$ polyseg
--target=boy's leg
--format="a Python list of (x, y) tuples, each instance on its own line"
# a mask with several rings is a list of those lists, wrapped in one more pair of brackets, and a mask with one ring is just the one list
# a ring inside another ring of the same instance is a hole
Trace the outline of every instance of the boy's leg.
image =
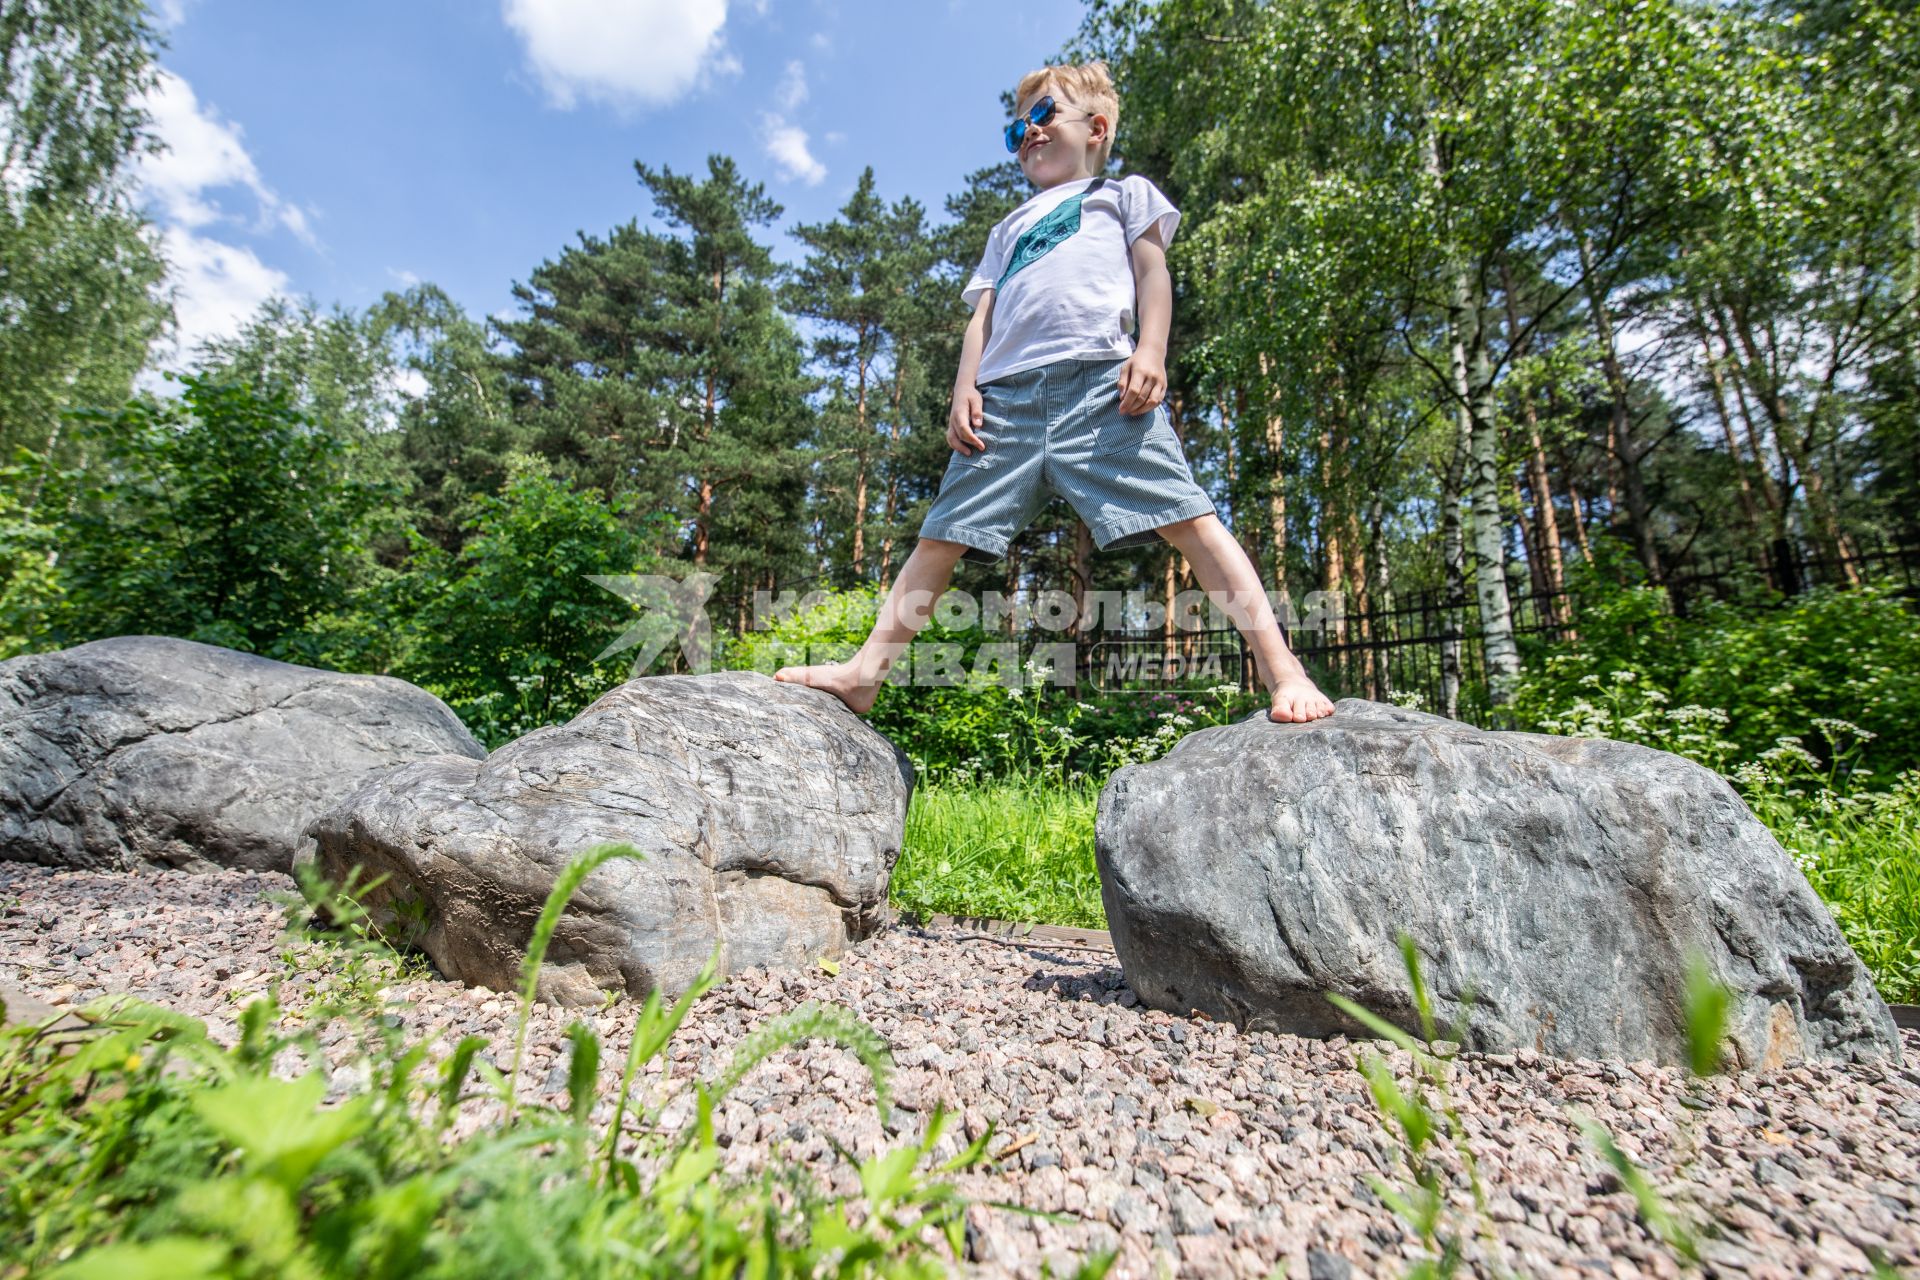
[(1159, 527), (1158, 532), (1187, 558), (1202, 589), (1228, 613), (1254, 653), (1258, 674), (1271, 693), (1270, 718), (1279, 721), (1308, 721), (1333, 714), (1333, 705), (1311, 680), (1296, 657), (1287, 648), (1264, 589), (1243, 548), (1212, 514)]
[(782, 667), (773, 674), (775, 679), (825, 689), (840, 697), (853, 712), (864, 715), (872, 706), (895, 661), (929, 619), (933, 605), (946, 590), (956, 564), (967, 548), (961, 543), (922, 537), (902, 567), (881, 609), (874, 628), (860, 649), (846, 662)]

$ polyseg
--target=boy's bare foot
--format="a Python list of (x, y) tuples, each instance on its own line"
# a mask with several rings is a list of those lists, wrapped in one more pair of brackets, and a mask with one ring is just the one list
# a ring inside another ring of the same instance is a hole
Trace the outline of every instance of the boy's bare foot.
[(774, 673), (774, 679), (826, 690), (835, 694), (856, 714), (864, 715), (872, 708), (882, 681), (868, 682), (863, 680), (859, 671), (851, 662), (782, 667)]
[(1334, 710), (1333, 704), (1307, 676), (1301, 675), (1282, 679), (1273, 689), (1269, 714), (1270, 719), (1283, 722), (1304, 722), (1332, 715)]

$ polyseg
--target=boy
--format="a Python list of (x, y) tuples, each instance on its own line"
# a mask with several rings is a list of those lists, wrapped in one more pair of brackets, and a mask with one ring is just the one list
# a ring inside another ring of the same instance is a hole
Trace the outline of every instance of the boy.
[[(859, 715), (870, 710), (891, 665), (925, 623), (959, 559), (993, 563), (1055, 492), (1066, 498), (1089, 526), (1101, 551), (1166, 539), (1185, 556), (1210, 600), (1219, 602), (1246, 638), (1271, 697), (1270, 719), (1297, 723), (1331, 715), (1334, 709), (1286, 647), (1255, 570), (1196, 482), (1162, 407), (1172, 292), (1163, 254), (1181, 215), (1145, 177), (1103, 178), (1119, 108), (1106, 65), (1097, 63), (1047, 67), (1023, 77), (1005, 141), (1038, 193), (997, 224), (963, 297), (975, 309), (965, 334), (947, 432), (954, 455), (912, 551), (862, 648), (846, 663), (782, 667), (774, 678), (830, 690)], [(1127, 337), (1138, 299), (1138, 345)]]

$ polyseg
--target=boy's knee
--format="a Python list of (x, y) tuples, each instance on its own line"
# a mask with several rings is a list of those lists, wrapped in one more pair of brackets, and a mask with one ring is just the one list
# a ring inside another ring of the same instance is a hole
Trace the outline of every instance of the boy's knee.
[(929, 554), (956, 561), (962, 556), (967, 548), (967, 544), (930, 537), (922, 536), (917, 539), (917, 548), (924, 548)]

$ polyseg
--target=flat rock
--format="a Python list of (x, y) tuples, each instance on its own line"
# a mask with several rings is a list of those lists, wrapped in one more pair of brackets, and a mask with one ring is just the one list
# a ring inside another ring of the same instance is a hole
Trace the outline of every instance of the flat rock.
[(1464, 1021), (1467, 1047), (1492, 1053), (1528, 1048), (1559, 1057), (1685, 1062), (1683, 986), (1690, 956), (1697, 953), (1732, 994), (1728, 1046), (1739, 1067), (1771, 1066), (1794, 1059), (1898, 1059), (1900, 1041), (1889, 1011), (1827, 911), (1785, 851), (1720, 775), (1676, 755), (1615, 741), (1489, 731), (1392, 706), (1347, 698), (1330, 718), (1289, 726), (1254, 717), (1186, 736), (1162, 759), (1117, 770), (1098, 801), (1096, 855), (1109, 927), (1128, 982), (1148, 1005), (1185, 1015), (1194, 1010), (1250, 1028), (1314, 1035), (1369, 1034), (1324, 998), (1336, 991), (1411, 1031), (1419, 1026), (1396, 939), (1403, 929), (1416, 941), (1442, 1029)]
[(608, 693), (566, 724), (539, 729), (477, 761), (448, 757), (408, 764), (370, 779), (311, 825), (322, 871), (339, 880), (353, 867), (390, 877), (366, 902), (417, 922), (420, 943), (446, 976), (497, 989), (515, 989), (537, 915), (562, 868), (578, 853), (604, 843), (630, 843), (645, 856), (605, 863), (576, 892), (551, 943), (540, 981), (541, 997), (564, 1004), (598, 1004), (606, 991), (673, 996), (686, 989), (717, 945), (723, 974), (758, 965), (799, 965), (832, 955), (883, 926), (890, 874), (898, 859), (914, 771), (906, 756), (830, 694), (747, 671), (637, 678)]
[(288, 870), (300, 852), (305, 825), (370, 772), (426, 756), (484, 757), (485, 751), (442, 700), (398, 678), (329, 672), (172, 637), (127, 635), (0, 662), (0, 859), (79, 869)]

